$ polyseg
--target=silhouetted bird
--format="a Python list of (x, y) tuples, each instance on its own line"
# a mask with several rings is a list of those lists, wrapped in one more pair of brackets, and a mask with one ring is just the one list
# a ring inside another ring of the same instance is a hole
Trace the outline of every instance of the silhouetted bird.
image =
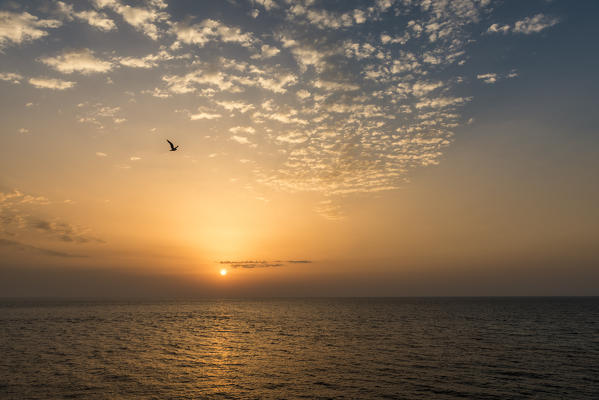
[(167, 139), (168, 144), (169, 142), (170, 147), (170, 151), (175, 151), (177, 150), (179, 146), (174, 146), (174, 145), (171, 141)]

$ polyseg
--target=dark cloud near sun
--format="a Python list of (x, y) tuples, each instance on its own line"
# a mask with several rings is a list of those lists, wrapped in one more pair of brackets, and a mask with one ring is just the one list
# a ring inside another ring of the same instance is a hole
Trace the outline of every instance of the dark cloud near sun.
[(234, 269), (241, 268), (247, 269), (262, 268), (269, 268), (282, 267), (288, 264), (305, 264), (312, 263), (312, 261), (306, 260), (276, 260), (272, 261), (260, 260), (233, 261), (232, 261), (227, 260), (225, 261), (219, 261), (220, 264), (228, 265), (230, 267)]

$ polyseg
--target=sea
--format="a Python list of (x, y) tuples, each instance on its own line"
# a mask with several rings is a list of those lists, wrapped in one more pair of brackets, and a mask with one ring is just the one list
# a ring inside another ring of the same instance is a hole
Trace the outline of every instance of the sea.
[(503, 399), (599, 399), (599, 298), (557, 298), (335, 298), (313, 299), (131, 300), (52, 300), (26, 299), (0, 300), (0, 399)]

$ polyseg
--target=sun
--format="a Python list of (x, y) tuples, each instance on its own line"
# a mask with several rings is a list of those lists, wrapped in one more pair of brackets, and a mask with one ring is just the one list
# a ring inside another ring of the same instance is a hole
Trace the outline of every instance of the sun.
[(223, 269), (220, 270), (220, 275), (223, 276), (227, 275), (227, 270), (223, 268)]

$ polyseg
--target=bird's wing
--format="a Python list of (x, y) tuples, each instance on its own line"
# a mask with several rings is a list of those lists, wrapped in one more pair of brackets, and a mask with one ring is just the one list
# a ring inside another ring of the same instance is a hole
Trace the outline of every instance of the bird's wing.
[(167, 139), (166, 141), (168, 142), (171, 148), (174, 148), (174, 146), (172, 142), (171, 141)]

